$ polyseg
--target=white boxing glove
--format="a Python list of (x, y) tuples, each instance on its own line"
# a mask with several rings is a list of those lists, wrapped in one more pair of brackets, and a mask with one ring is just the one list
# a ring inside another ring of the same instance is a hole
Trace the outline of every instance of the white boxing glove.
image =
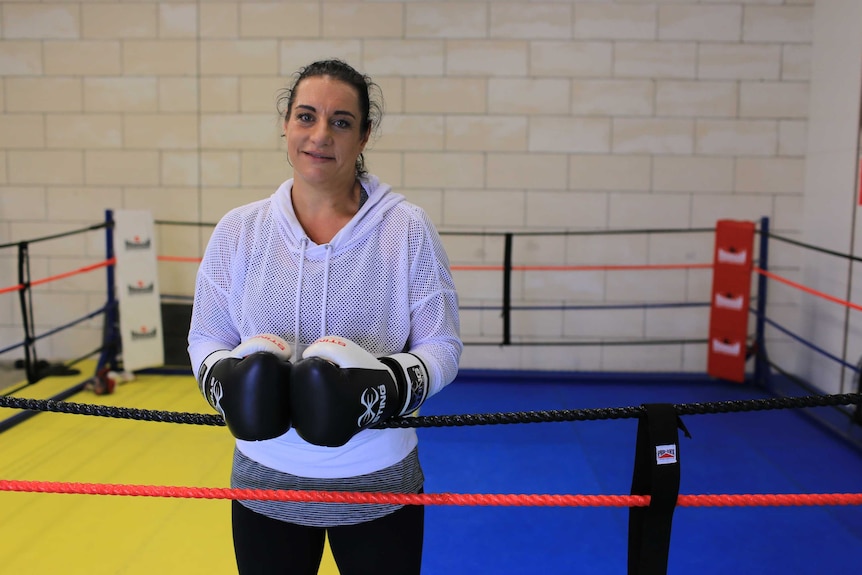
[(298, 434), (309, 442), (317, 445), (334, 446), (342, 445), (358, 432), (390, 417), (412, 413), (426, 400), (430, 387), (428, 370), (419, 357), (409, 353), (402, 353), (376, 358), (355, 342), (338, 336), (328, 336), (319, 339), (306, 349), (301, 360), (294, 364), (291, 376), (291, 419)]
[(252, 441), (268, 439), (279, 436), (290, 429), (289, 384), (291, 365), (288, 360), (291, 355), (290, 345), (280, 337), (270, 334), (261, 334), (248, 339), (232, 350), (219, 350), (210, 354), (203, 362), (198, 372), (198, 380), (200, 391), (211, 405), (221, 414), (231, 432), (237, 438)]

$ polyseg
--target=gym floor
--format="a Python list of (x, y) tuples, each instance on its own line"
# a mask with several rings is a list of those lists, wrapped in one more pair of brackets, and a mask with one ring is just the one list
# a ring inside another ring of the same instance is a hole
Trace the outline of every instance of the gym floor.
[[(229, 501), (221, 500), (0, 492), (0, 574), (235, 574), (230, 537)], [(630, 491), (637, 421), (630, 420), (526, 424), (420, 429), (420, 449), (428, 493), (515, 493), (626, 494)], [(41, 412), (0, 435), (0, 479), (145, 485), (228, 487), (233, 442), (225, 428), (127, 420)], [(624, 508), (428, 506), (423, 574), (428, 575), (491, 574), (589, 573), (626, 573), (628, 510)], [(688, 416), (683, 419), (693, 438), (681, 438), (681, 493), (856, 493), (862, 485), (862, 454), (796, 409), (729, 414)], [(862, 510), (859, 506), (680, 508), (675, 511), (668, 573), (780, 572), (806, 574), (857, 572), (862, 544)], [(764, 393), (748, 386), (718, 382), (630, 383), (534, 381), (498, 381), (488, 377), (459, 380), (424, 405), (422, 415), (622, 407), (654, 402), (684, 403), (765, 397)], [(101, 397), (85, 390), (68, 401), (183, 412), (207, 412), (191, 376), (142, 375)], [(7, 389), (26, 397), (46, 398), (81, 381), (82, 376), (48, 377), (34, 385)], [(328, 553), (321, 568), (321, 575), (338, 574)], [(0, 409), (0, 421), (18, 410)]]

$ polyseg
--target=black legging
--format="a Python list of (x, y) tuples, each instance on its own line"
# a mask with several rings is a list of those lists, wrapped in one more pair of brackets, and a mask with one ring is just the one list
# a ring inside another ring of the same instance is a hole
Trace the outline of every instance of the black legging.
[(317, 575), (323, 552), (325, 536), (328, 532), (330, 548), (341, 575), (416, 575), (420, 573), (424, 528), (424, 506), (408, 505), (379, 519), (354, 525), (325, 528), (306, 527), (273, 519), (252, 511), (234, 500), (231, 507), (235, 555), (240, 575)]

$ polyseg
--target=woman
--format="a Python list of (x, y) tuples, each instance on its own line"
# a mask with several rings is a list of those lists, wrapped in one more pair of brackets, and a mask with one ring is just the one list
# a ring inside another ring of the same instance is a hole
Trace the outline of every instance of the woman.
[[(384, 418), (408, 413), (455, 378), (461, 351), (457, 296), (440, 238), (425, 212), (365, 171), (363, 152), (380, 119), (381, 105), (374, 97), (377, 85), (342, 61), (330, 60), (313, 63), (299, 71), (292, 86), (279, 99), (288, 159), (295, 173), (268, 198), (232, 210), (217, 224), (198, 272), (188, 350), (204, 394), (221, 413), (237, 437), (231, 485), (238, 488), (418, 493), (424, 485), (415, 429), (373, 429)], [(326, 533), (341, 574), (420, 573), (425, 508), (417, 506), (236, 501), (232, 503), (234, 546), (240, 574), (274, 573), (315, 574), (319, 568)], [(360, 386), (369, 373), (380, 391), (384, 402), (371, 406), (367, 390), (359, 390), (365, 412), (358, 417), (328, 392)], [(255, 361), (254, 366), (242, 368), (242, 361)]]

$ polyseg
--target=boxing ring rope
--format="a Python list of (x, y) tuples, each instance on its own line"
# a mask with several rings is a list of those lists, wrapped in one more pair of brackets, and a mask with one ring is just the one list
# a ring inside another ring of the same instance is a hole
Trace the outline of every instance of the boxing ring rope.
[(840, 304), (852, 309), (862, 311), (862, 305), (845, 300), (808, 287), (778, 275), (756, 267), (755, 266), (754, 271), (771, 279), (800, 290), (812, 295), (814, 295), (831, 302)]
[[(80, 229), (26, 241), (1, 245), (0, 248), (19, 247), (19, 284), (1, 289), (0, 294), (18, 291), (21, 295), (22, 316), (25, 333), (25, 340), (1, 350), (1, 354), (21, 347), (25, 347), (25, 363), (29, 383), (34, 383), (40, 378), (34, 345), (36, 341), (104, 313), (107, 317), (105, 339), (102, 347), (69, 363), (73, 365), (89, 356), (101, 352), (99, 367), (108, 364), (115, 367), (117, 344), (111, 339), (118, 336), (109, 329), (112, 322), (110, 315), (116, 312), (113, 282), (113, 221), (108, 210), (105, 222)], [(544, 305), (516, 306), (511, 303), (511, 273), (515, 271), (615, 271), (689, 269), (708, 269), (714, 267), (712, 263), (690, 264), (622, 265), (512, 265), (513, 240), (515, 236), (598, 236), (636, 234), (701, 233), (715, 232), (712, 228), (673, 229), (658, 228), (654, 229), (565, 231), (554, 232), (441, 232), (441, 235), (496, 236), (504, 238), (504, 265), (453, 265), (452, 270), (471, 271), (503, 271), (503, 291), (501, 307), (484, 306), (480, 309), (501, 309), (503, 319), (503, 336), (501, 342), (465, 342), (466, 345), (511, 345), (511, 312), (515, 310), (579, 310), (687, 307), (698, 307), (710, 304), (697, 302), (605, 305)], [(90, 272), (101, 268), (108, 268), (108, 302), (101, 308), (64, 326), (60, 326), (38, 336), (32, 333), (32, 304), (29, 300), (32, 287), (67, 278), (77, 274)], [(28, 247), (32, 243), (56, 239), (100, 229), (106, 229), (106, 260), (75, 270), (36, 280), (29, 280)], [(761, 218), (760, 266), (752, 269), (762, 277), (778, 281), (832, 301), (857, 309), (862, 307), (803, 286), (766, 270), (768, 251), (767, 239), (772, 238), (832, 255), (846, 257), (840, 253), (819, 248), (769, 233), (769, 219)], [(765, 317), (766, 293), (761, 280), (756, 311), (757, 325), (755, 352), (757, 356), (755, 381), (763, 382), (763, 374), (757, 372), (765, 365), (778, 369), (766, 359), (763, 324), (768, 324), (804, 343), (803, 339), (793, 335), (790, 331)], [(554, 341), (550, 342), (534, 341), (519, 342), (515, 345), (639, 345), (681, 343), (705, 343), (706, 339), (650, 339), (652, 340)], [(161, 261), (197, 263), (201, 258), (161, 255), (157, 257)], [(156, 221), (160, 225), (212, 227), (212, 223)], [(851, 369), (859, 372), (857, 368), (815, 346), (808, 344)], [(464, 309), (476, 309), (480, 306), (464, 306)]]
[[(24, 339), (0, 350), (0, 355), (18, 348), (24, 348), (24, 366), (28, 383), (34, 383), (46, 374), (46, 367), (50, 372), (51, 366), (43, 366), (40, 374), (40, 363), (36, 353), (35, 342), (58, 332), (104, 313), (106, 306), (98, 309), (83, 317), (64, 326), (60, 326), (49, 332), (36, 336), (35, 331), (32, 303), (32, 288), (38, 286), (113, 265), (113, 261), (109, 258), (105, 261), (79, 269), (36, 280), (31, 280), (30, 261), (30, 248), (32, 244), (60, 239), (105, 228), (110, 237), (110, 223), (106, 222), (92, 225), (82, 229), (73, 230), (18, 242), (0, 245), (0, 250), (15, 247), (18, 255), (17, 260), (18, 284), (0, 289), (0, 295), (15, 292), (19, 293), (19, 300)], [(73, 365), (81, 360), (75, 360), (67, 365)]]
[[(615, 507), (649, 507), (651, 498), (647, 495), (587, 495), (539, 494), (383, 493), (244, 489), (113, 484), (0, 480), (0, 491), (41, 493), (200, 499), (345, 503), (454, 506)], [(862, 493), (823, 493), (819, 494), (726, 494), (678, 495), (677, 507), (740, 507), (829, 506), (862, 505)]]
[[(625, 407), (473, 414), (395, 417), (377, 424), (373, 428), (429, 428), (513, 424), (634, 419), (643, 418), (648, 414), (642, 405)], [(221, 415), (140, 409), (61, 401), (0, 396), (0, 407), (131, 420), (211, 426), (226, 426)], [(693, 415), (718, 414), (862, 404), (862, 393), (819, 395), (679, 404), (670, 404), (676, 415)]]
[[(755, 340), (751, 354), (755, 356), (754, 383), (778, 393), (784, 392), (777, 385), (773, 385), (773, 379), (768, 370), (773, 370), (796, 386), (808, 392), (817, 391), (817, 386), (795, 375), (769, 359), (765, 333), (767, 325), (785, 335), (801, 345), (851, 371), (855, 375), (857, 386), (856, 395), (862, 393), (862, 381), (858, 380), (862, 372), (862, 366), (853, 364), (806, 339), (766, 316), (767, 294), (767, 280), (774, 281), (798, 291), (842, 306), (847, 310), (862, 311), (862, 305), (814, 289), (768, 270), (768, 261), (770, 250), (769, 242), (773, 240), (853, 262), (862, 262), (862, 258), (812, 245), (772, 233), (770, 229), (769, 219), (765, 217), (760, 219), (760, 244), (758, 265), (752, 266), (752, 272), (758, 274), (758, 298), (756, 309), (752, 310), (756, 318), (756, 327)], [(858, 404), (852, 413), (844, 413), (857, 426), (862, 426), (862, 405)], [(850, 440), (858, 441), (858, 434)]]
[[(502, 264), (455, 264), (450, 266), (453, 272), (502, 272), (502, 292), (499, 305), (461, 305), (459, 309), (463, 311), (492, 311), (497, 310), (501, 311), (502, 331), (499, 341), (466, 340), (464, 345), (479, 346), (517, 345), (522, 346), (570, 346), (703, 344), (707, 342), (707, 338), (646, 338), (592, 341), (526, 340), (512, 341), (512, 311), (555, 311), (643, 309), (708, 307), (710, 302), (657, 303), (586, 305), (513, 305), (512, 274), (516, 272), (658, 271), (681, 270), (707, 270), (713, 268), (713, 263), (602, 265), (523, 265), (513, 264), (514, 238), (641, 235), (674, 234), (710, 234), (715, 232), (715, 228), (645, 228), (618, 230), (579, 230), (504, 232), (439, 231), (441, 237), (464, 237), (503, 238)], [(177, 256), (159, 254), (157, 258), (159, 262), (190, 263), (200, 263), (201, 257)], [(156, 220), (154, 224), (164, 226), (179, 226), (214, 227), (216, 223)], [(170, 300), (191, 301), (191, 296), (166, 295)]]
[[(117, 366), (118, 335), (114, 327), (117, 309), (113, 283), (113, 221), (108, 211), (105, 223), (61, 234), (0, 247), (19, 247), (19, 284), (0, 289), (0, 294), (19, 292), (25, 340), (1, 350), (1, 354), (23, 347), (28, 384), (34, 384), (47, 373), (40, 369), (35, 347), (36, 341), (100, 315), (106, 317), (102, 345), (95, 351), (74, 361), (71, 365), (100, 352), (95, 379), (103, 377), (106, 366)], [(676, 481), (654, 478), (646, 483), (647, 493), (638, 493), (635, 485), (639, 474), (637, 458), (631, 495), (456, 494), (452, 493), (405, 494), (329, 492), (296, 492), (210, 488), (0, 480), (0, 491), (213, 499), (257, 499), (301, 501), (443, 505), (475, 505), (621, 507), (651, 511), (661, 497), (660, 518), (640, 516), (645, 526), (664, 521), (669, 544), (669, 523), (674, 507), (841, 505), (862, 505), (862, 493), (695, 495), (678, 494), (678, 464), (676, 468)], [(394, 418), (376, 427), (439, 427), (638, 418), (638, 457), (642, 456), (641, 430), (658, 420), (675, 435), (678, 428), (688, 433), (678, 416), (687, 415), (796, 408), (856, 405), (859, 418), (862, 395), (858, 392), (708, 403), (661, 404), (664, 415), (657, 415), (654, 404), (634, 407)], [(501, 341), (465, 341), (465, 345), (602, 345), (703, 344), (708, 339), (660, 338), (633, 340), (571, 341), (512, 341), (511, 311), (624, 309), (702, 307), (711, 304), (698, 302), (602, 305), (514, 305), (512, 298), (512, 272), (687, 270), (711, 269), (713, 263), (637, 265), (513, 265), (512, 242), (518, 235), (593, 235), (715, 232), (711, 229), (642, 230), (502, 233), (444, 232), (459, 235), (499, 235), (504, 241), (503, 265), (453, 265), (453, 271), (490, 271), (503, 273), (503, 292), (500, 306), (479, 308), (500, 310), (503, 324)], [(35, 335), (31, 288), (104, 268), (108, 271), (108, 298), (104, 306), (72, 322)], [(84, 388), (86, 381), (47, 401), (0, 394), (0, 406), (27, 410), (19, 416), (31, 416), (41, 411), (197, 425), (224, 426), (223, 420), (217, 415), (144, 410), (63, 401)], [(803, 339), (765, 316), (767, 278), (846, 307), (862, 310), (861, 306), (809, 288), (767, 270), (768, 238), (816, 248), (769, 234), (767, 218), (761, 219), (759, 263), (752, 270), (759, 275), (756, 309), (748, 310), (757, 317), (752, 354), (756, 357), (754, 382), (761, 384), (768, 383), (770, 369), (793, 378), (767, 358), (765, 330), (768, 325), (805, 344)], [(106, 258), (100, 262), (37, 280), (30, 279), (28, 244), (102, 229), (106, 229)], [(201, 258), (161, 255), (159, 261), (198, 263)], [(859, 368), (811, 344), (812, 348), (858, 373)], [(15, 416), (0, 424), (0, 432), (22, 421), (24, 417)], [(162, 225), (212, 225), (181, 222), (155, 222)], [(630, 552), (639, 544), (630, 538)], [(661, 562), (661, 557), (652, 557), (648, 560)]]
[[(24, 339), (0, 350), (0, 354), (24, 347), (25, 352), (24, 362), (29, 383), (33, 383), (41, 377), (35, 346), (35, 342), (104, 313), (108, 315), (115, 312), (116, 301), (113, 296), (112, 275), (114, 261), (112, 251), (112, 222), (108, 213), (105, 222), (81, 229), (20, 242), (0, 245), (0, 248), (18, 247), (19, 253), (19, 283), (0, 289), (0, 295), (18, 291), (21, 302), (21, 311)], [(504, 274), (502, 302), (499, 306), (463, 306), (464, 310), (500, 310), (503, 322), (502, 341), (466, 341), (465, 345), (571, 345), (575, 346), (640, 345), (682, 343), (705, 343), (705, 339), (662, 338), (629, 340), (620, 339), (593, 341), (511, 341), (511, 311), (526, 311), (673, 308), (691, 308), (711, 305), (706, 302), (675, 302), (572, 305), (512, 305), (511, 272), (546, 271), (596, 271), (687, 270), (710, 269), (713, 263), (685, 264), (618, 265), (512, 265), (512, 241), (515, 236), (574, 236), (713, 232), (710, 228), (686, 229), (594, 230), (584, 231), (541, 232), (442, 232), (441, 235), (496, 236), (504, 238), (504, 265), (452, 265), (454, 271), (500, 271)], [(103, 306), (74, 321), (38, 335), (33, 332), (31, 291), (34, 287), (102, 268), (108, 269), (108, 302)], [(28, 246), (33, 243), (56, 239), (106, 228), (106, 260), (74, 270), (35, 280), (30, 279)], [(766, 323), (792, 337), (793, 333), (765, 316), (766, 295), (763, 280), (770, 279), (859, 311), (862, 306), (812, 289), (767, 270), (768, 238), (857, 261), (862, 259), (856, 258), (772, 234), (768, 230), (768, 218), (762, 218), (759, 233), (761, 237), (760, 264), (752, 269), (760, 276), (756, 311), (752, 310), (756, 317), (755, 351), (761, 353), (765, 347), (763, 328)], [(83, 358), (98, 352), (115, 354), (113, 338), (118, 334), (108, 333), (102, 347)], [(201, 258), (164, 255), (158, 255), (159, 261), (197, 263)], [(155, 223), (162, 225), (192, 225), (207, 227), (215, 224), (164, 221)], [(755, 381), (762, 382), (764, 377), (757, 372), (762, 365), (755, 363)], [(835, 357), (830, 356), (858, 373), (857, 367)], [(110, 356), (101, 363), (117, 359)], [(174, 298), (182, 296), (164, 296)]]

